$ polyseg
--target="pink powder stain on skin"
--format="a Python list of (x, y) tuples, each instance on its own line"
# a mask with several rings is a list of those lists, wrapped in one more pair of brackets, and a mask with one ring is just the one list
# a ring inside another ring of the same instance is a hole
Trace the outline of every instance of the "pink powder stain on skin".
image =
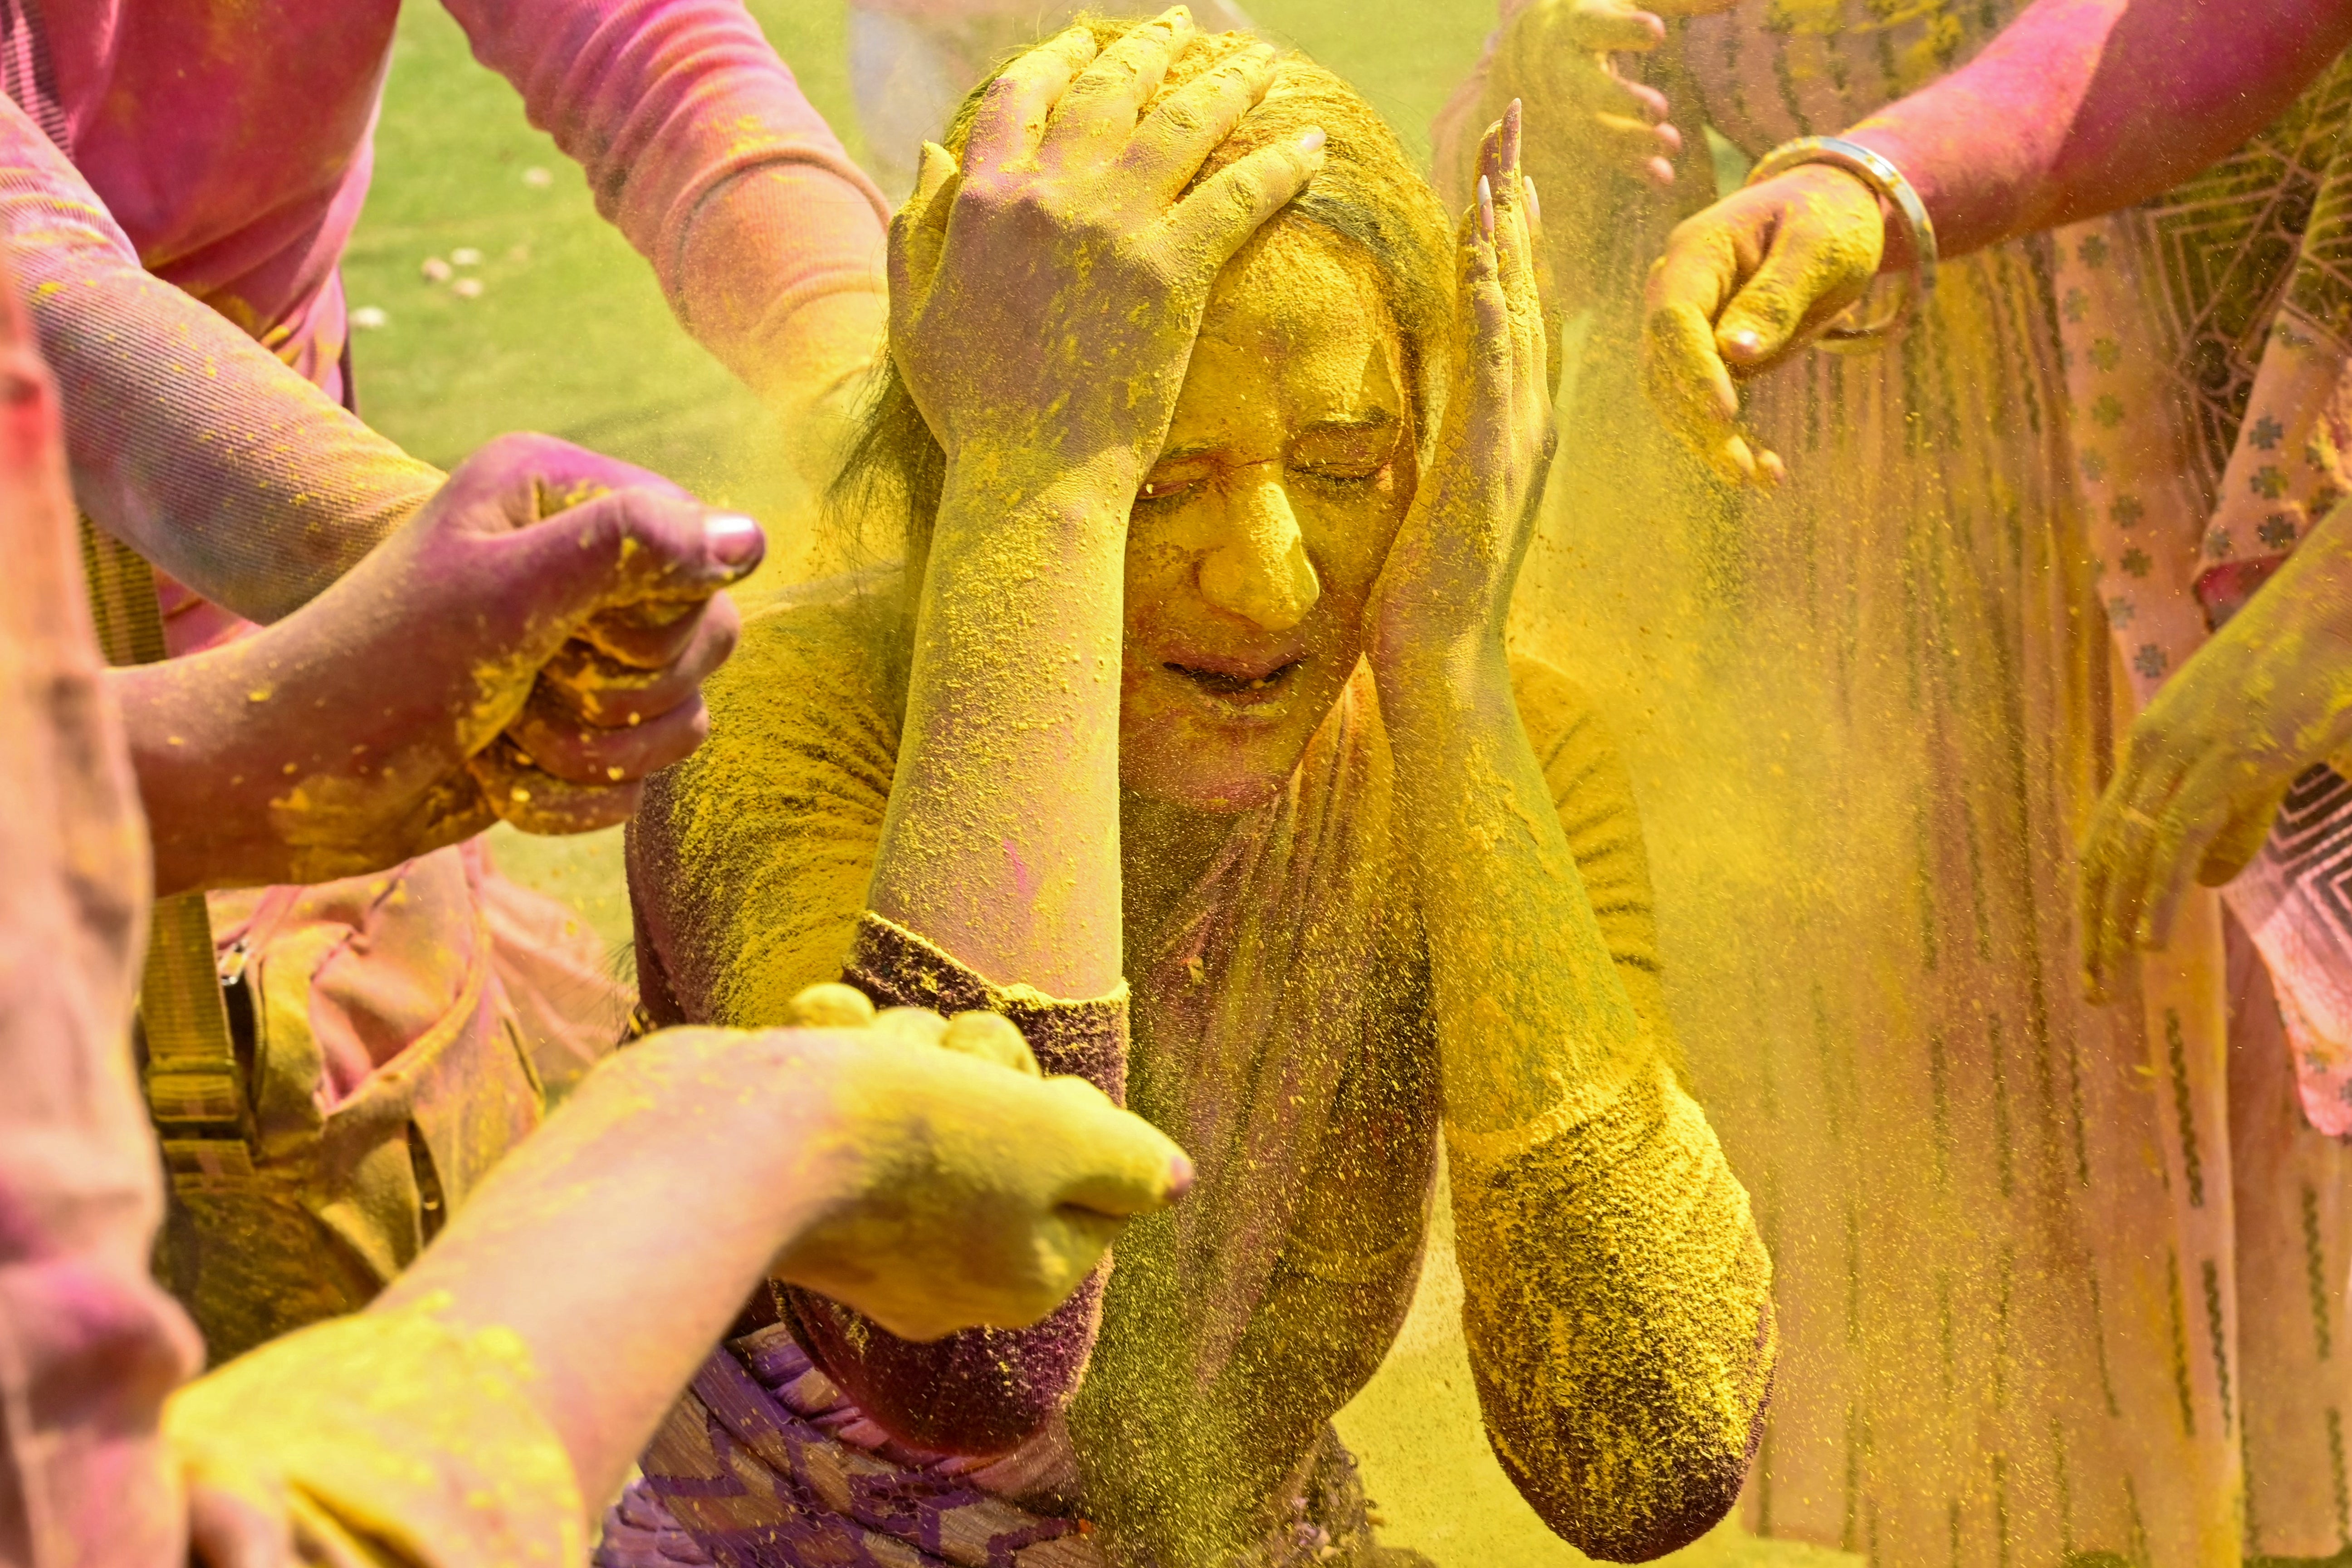
[(1019, 896), (1024, 902), (1033, 897), (1035, 888), (1034, 876), (1010, 837), (1000, 841), (1015, 877), (1015, 886)]

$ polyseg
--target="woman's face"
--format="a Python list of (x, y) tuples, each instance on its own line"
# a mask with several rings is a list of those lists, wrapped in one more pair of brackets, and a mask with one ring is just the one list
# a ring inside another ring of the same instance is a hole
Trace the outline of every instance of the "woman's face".
[(1359, 660), (1360, 614), (1415, 487), (1415, 446), (1398, 339), (1368, 263), (1342, 242), (1302, 222), (1265, 230), (1226, 267), (1214, 286), (1164, 447), (1133, 508), (1127, 559), (1121, 753), (1122, 783), (1141, 794), (1203, 809), (1238, 811), (1264, 802), (1282, 787)]

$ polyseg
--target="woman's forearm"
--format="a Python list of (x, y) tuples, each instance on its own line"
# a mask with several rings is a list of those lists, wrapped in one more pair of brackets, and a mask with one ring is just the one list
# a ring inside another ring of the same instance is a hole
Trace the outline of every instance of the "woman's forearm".
[(1412, 851), (1431, 957), (1471, 1360), (1489, 1438), (1517, 1489), (1554, 1530), (1580, 1549), (1610, 1561), (1642, 1561), (1685, 1543), (1719, 1521), (1738, 1496), (1771, 1377), (1770, 1271), (1741, 1190), (1711, 1131), (1625, 994), (1544, 773), (1519, 720), (1506, 656), (1491, 646), (1410, 679), (1390, 671), (1381, 685), (1394, 753), (1402, 837)]
[(1542, 771), (1519, 720), (1506, 655), (1499, 645), (1379, 675), (1381, 703), (1394, 756), (1402, 836), (1412, 861), (1430, 952), (1448, 1122), (1484, 1132), (1528, 1125), (1573, 1101), (1606, 1102), (1643, 1058), (1643, 1032), (1600, 930)]
[(1917, 188), (1935, 224), (1939, 248), (1948, 256), (2127, 205), (2172, 186), (2239, 144), (2276, 117), (2352, 39), (2352, 5), (2343, 0), (2255, 0), (2225, 8), (2200, 0), (2037, 0), (1965, 68), (1864, 120), (1848, 134), (1888, 157)]
[(1125, 517), (1135, 478), (1107, 462), (1028, 485), (1013, 475), (1026, 456), (998, 461), (973, 456), (951, 462), (920, 594), (903, 738), (870, 894), (873, 910), (933, 942), (997, 984), (1024, 984), (1060, 998), (1101, 997), (1116, 988), (1121, 963), (1118, 789)]

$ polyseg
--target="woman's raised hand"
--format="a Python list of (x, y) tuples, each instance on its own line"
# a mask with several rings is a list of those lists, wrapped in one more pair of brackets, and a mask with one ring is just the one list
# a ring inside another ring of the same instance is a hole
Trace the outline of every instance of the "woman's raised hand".
[(972, 121), (961, 167), (945, 149), (926, 143), (916, 193), (893, 224), (890, 250), (891, 353), (914, 401), (950, 460), (989, 464), (1003, 483), (1024, 491), (1109, 462), (1102, 479), (1131, 488), (1163, 440), (1211, 286), (1224, 262), (1318, 170), (1323, 161), (1321, 132), (1243, 156), (1185, 195), (1184, 187), (1265, 93), (1277, 54), (1263, 45), (1241, 52), (1143, 111), (1194, 28), (1180, 5), (1098, 51), (1087, 27), (1071, 27), (1019, 60), (988, 87)]
[(1452, 382), (1435, 447), (1366, 609), (1365, 646), (1377, 671), (1395, 672), (1424, 659), (1445, 661), (1476, 647), (1500, 651), (1504, 623), (1556, 443), (1549, 332), (1538, 286), (1533, 255), (1540, 212), (1519, 167), (1520, 107), (1515, 100), (1481, 142), (1475, 201), (1460, 226), (1458, 291)]
[(1885, 223), (1877, 195), (1858, 177), (1829, 165), (1809, 163), (1736, 193), (1678, 225), (1647, 279), (1643, 375), (1654, 407), (1718, 478), (1734, 484), (1776, 485), (1786, 472), (1781, 460), (1740, 426), (1738, 384), (1794, 353), (1860, 297), (1881, 268)]
[(2306, 768), (2352, 749), (2352, 508), (2338, 508), (2305, 540), (2270, 582), (2168, 681), (2130, 729), (2119, 768), (2095, 811), (2083, 848), (2080, 914), (2087, 988), (2095, 999), (2135, 948), (2161, 947), (2192, 880), (2216, 885), (2232, 879), (2261, 847), (2290, 784)]

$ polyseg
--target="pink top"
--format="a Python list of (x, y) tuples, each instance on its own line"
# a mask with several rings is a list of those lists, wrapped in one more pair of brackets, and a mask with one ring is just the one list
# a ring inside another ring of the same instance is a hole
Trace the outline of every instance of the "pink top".
[[(394, 35), (397, 0), (0, 0), (0, 221), (65, 397), (76, 496), (98, 522), (208, 596), (254, 619), (270, 620), (308, 600), (413, 509), (440, 479), (339, 408), (345, 313), (335, 268), (362, 207), (372, 167), (371, 134)], [(757, 384), (800, 306), (826, 294), (879, 290), (886, 207), (736, 0), (449, 0), (478, 58), (521, 90), (530, 118), (585, 167), (600, 209), (649, 260), (682, 323), (736, 373)]]

